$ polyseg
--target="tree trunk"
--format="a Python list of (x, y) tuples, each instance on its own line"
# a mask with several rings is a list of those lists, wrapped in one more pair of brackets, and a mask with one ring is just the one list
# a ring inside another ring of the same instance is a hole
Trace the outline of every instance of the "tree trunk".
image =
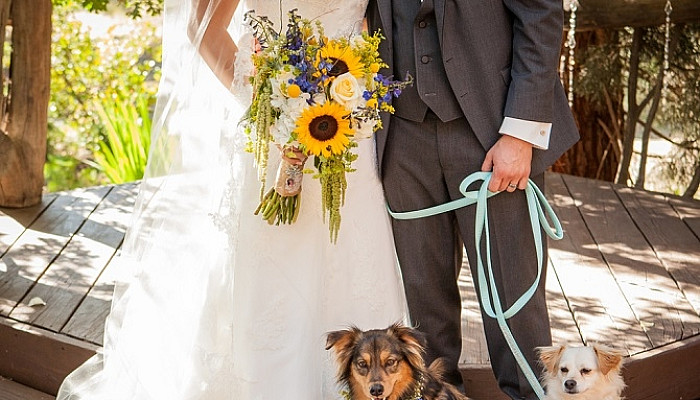
[[(658, 72), (655, 85), (649, 95), (652, 99), (650, 108), (643, 126), (642, 140), (641, 142), (642, 146), (641, 150), (639, 167), (635, 187), (643, 189), (645, 184), (646, 174), (646, 168), (648, 157), (648, 153), (650, 136), (663, 94), (662, 92), (664, 80), (665, 71), (661, 67)], [(668, 50), (669, 54), (674, 54), (683, 25), (675, 25), (674, 29), (671, 30), (670, 34)], [(633, 124), (633, 120), (629, 120), (629, 124)]]
[[(644, 189), (646, 177), (646, 168), (648, 157), (649, 143), (651, 131), (658, 109), (659, 104), (662, 96), (663, 76), (663, 69), (660, 69), (658, 74), (657, 81), (652, 91), (653, 99), (643, 127), (641, 142), (640, 160), (635, 184), (635, 188)], [(631, 120), (628, 123), (633, 124)]]
[(625, 126), (622, 148), (622, 157), (619, 168), (617, 183), (627, 185), (630, 178), (630, 166), (633, 152), (633, 148), (636, 131), (636, 123), (645, 105), (637, 103), (638, 69), (643, 33), (643, 28), (635, 28), (634, 30), (630, 54), (630, 58), (629, 73), (627, 89), (627, 119), (628, 123)]
[(696, 164), (694, 174), (689, 185), (686, 189), (682, 196), (684, 198), (692, 199), (697, 192), (700, 186), (700, 158)]
[(10, 72), (11, 87), (10, 91), (9, 118), (6, 132), (0, 133), (0, 206), (11, 207), (26, 207), (40, 202), (44, 183), (43, 168), (46, 155), (47, 117), (49, 97), (50, 79), (51, 14), (52, 8), (51, 0), (16, 0), (11, 2), (10, 13), (13, 25), (12, 38), (12, 56)]
[[(586, 30), (603, 28), (640, 27), (657, 26), (664, 23), (666, 15), (664, 10), (667, 0), (579, 0), (579, 6), (577, 12), (577, 30)], [(672, 6), (671, 20), (675, 23), (700, 21), (700, 0), (671, 0)], [(563, 0), (568, 9), (569, 0)]]
[[(581, 137), (580, 141), (563, 155), (553, 167), (553, 171), (586, 177), (611, 181), (615, 179), (620, 158), (620, 147), (624, 118), (624, 114), (622, 102), (624, 97), (622, 92), (605, 92), (606, 105), (599, 105), (584, 97), (576, 95), (576, 90), (574, 90), (573, 112)], [(577, 48), (600, 44), (610, 40), (609, 33), (601, 30), (577, 32), (576, 37)], [(569, 80), (564, 79), (566, 86)], [(577, 62), (577, 68), (581, 63)]]
[[(4, 74), (0, 74), (0, 132), (5, 132), (7, 125), (7, 103), (8, 99), (5, 95), (5, 91), (6, 83)], [(0, 44), (4, 44), (6, 40), (7, 23), (9, 19), (11, 0), (0, 0)], [(4, 51), (0, 51), (0, 66), (4, 66)]]

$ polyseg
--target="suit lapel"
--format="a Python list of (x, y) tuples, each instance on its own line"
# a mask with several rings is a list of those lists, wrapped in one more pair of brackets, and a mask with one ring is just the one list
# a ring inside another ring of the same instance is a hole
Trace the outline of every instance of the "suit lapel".
[(443, 30), (444, 20), (445, 0), (434, 0), (434, 9), (436, 20), (437, 27), (438, 31), (438, 37), (442, 46)]
[(378, 8), (382, 25), (383, 33), (388, 43), (392, 43), (392, 0), (377, 0)]

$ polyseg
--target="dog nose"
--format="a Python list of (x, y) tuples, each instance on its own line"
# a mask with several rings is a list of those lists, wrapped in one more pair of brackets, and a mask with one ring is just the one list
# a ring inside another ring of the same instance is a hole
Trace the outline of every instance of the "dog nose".
[(379, 397), (379, 396), (383, 395), (384, 389), (382, 384), (376, 383), (377, 384), (372, 384), (370, 388), (370, 394), (375, 397)]
[(571, 379), (572, 380), (569, 380), (565, 381), (564, 385), (567, 390), (572, 390), (576, 387), (577, 383), (576, 381)]

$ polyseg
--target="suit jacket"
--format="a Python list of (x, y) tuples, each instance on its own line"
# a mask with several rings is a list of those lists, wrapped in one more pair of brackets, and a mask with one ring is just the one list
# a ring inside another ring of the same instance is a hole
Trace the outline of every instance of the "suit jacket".
[[(545, 150), (533, 149), (532, 176), (537, 175), (548, 167), (580, 138), (557, 70), (563, 33), (563, 10), (561, 0), (534, 0), (526, 2), (519, 0), (434, 0), (438, 32), (445, 70), (451, 87), (467, 120), (485, 149), (490, 149), (500, 137), (498, 131), (505, 117), (552, 123), (549, 148)], [(369, 0), (367, 15), (370, 30), (381, 29), (386, 38), (380, 46), (380, 55), (389, 66), (388, 71), (393, 71), (392, 9), (391, 2), (404, 0)], [(384, 118), (384, 128), (376, 135), (378, 160), (380, 168), (387, 137), (389, 118)]]

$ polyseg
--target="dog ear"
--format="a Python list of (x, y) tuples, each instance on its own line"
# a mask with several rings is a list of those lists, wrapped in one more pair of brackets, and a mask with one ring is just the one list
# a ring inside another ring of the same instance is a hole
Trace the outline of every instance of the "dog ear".
[(539, 355), (539, 359), (541, 363), (544, 367), (548, 373), (552, 374), (556, 372), (557, 367), (561, 354), (564, 350), (566, 346), (548, 346), (544, 347), (538, 347), (535, 349)]
[(423, 333), (413, 328), (406, 327), (400, 324), (395, 324), (387, 328), (387, 333), (399, 339), (405, 346), (404, 348), (408, 362), (416, 368), (425, 368), (425, 365), (423, 357), (427, 340), (426, 339)]
[(353, 354), (353, 348), (356, 344), (361, 336), (362, 332), (359, 328), (353, 326), (348, 329), (330, 332), (327, 335), (326, 345), (325, 349), (328, 350), (332, 349), (334, 350), (338, 366), (338, 378), (342, 380), (347, 379), (350, 373), (350, 366)]
[(608, 373), (612, 371), (619, 372), (622, 366), (623, 358), (623, 354), (619, 351), (600, 344), (596, 344), (592, 345), (597, 357), (600, 371), (604, 375), (608, 375)]
[(354, 326), (347, 329), (330, 332), (327, 335), (326, 345), (325, 349), (329, 351), (332, 347), (336, 353), (342, 352), (342, 351), (352, 347), (361, 333), (361, 330)]

